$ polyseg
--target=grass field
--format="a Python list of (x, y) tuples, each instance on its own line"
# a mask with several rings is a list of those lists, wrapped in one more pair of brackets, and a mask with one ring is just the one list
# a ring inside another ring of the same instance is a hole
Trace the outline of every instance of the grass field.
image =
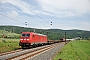
[(3, 52), (14, 50), (18, 49), (19, 47), (20, 49), (19, 43), (19, 39), (10, 39), (0, 38), (0, 53)]
[(62, 48), (62, 50), (58, 52), (59, 53), (55, 56), (54, 60), (60, 60), (58, 59), (65, 60), (90, 60), (90, 41), (86, 40), (83, 40), (79, 41), (72, 41), (68, 43), (68, 44), (63, 47), (65, 48)]

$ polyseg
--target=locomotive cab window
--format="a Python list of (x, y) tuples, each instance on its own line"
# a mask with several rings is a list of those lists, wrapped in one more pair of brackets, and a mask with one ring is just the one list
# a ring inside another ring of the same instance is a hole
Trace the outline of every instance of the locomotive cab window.
[(27, 37), (31, 36), (29, 35), (31, 34), (26, 34)]
[(25, 36), (25, 34), (22, 34), (22, 36)]
[(29, 37), (31, 35), (29, 34), (22, 34), (22, 37)]

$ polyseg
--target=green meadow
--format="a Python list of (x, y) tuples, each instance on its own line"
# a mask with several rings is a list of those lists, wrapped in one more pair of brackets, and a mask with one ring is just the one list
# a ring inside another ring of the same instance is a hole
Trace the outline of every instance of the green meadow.
[(20, 49), (19, 43), (19, 39), (10, 39), (4, 38), (0, 38), (0, 53), (9, 51), (18, 49), (19, 47)]
[[(20, 48), (19, 44), (20, 34), (18, 34), (6, 31), (2, 30), (0, 30), (0, 53), (9, 51), (18, 49), (19, 48)], [(3, 36), (4, 36), (4, 37), (3, 38)]]
[(58, 59), (63, 60), (90, 60), (90, 40), (82, 40), (78, 41), (72, 41), (67, 44), (63, 47), (61, 51), (60, 50), (56, 56), (55, 56), (54, 60), (60, 60)]

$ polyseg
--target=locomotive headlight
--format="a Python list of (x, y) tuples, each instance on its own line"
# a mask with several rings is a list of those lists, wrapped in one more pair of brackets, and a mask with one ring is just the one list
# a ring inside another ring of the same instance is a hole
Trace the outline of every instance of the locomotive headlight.
[(19, 39), (22, 40), (24, 39)]
[(28, 38), (27, 40), (29, 40)]

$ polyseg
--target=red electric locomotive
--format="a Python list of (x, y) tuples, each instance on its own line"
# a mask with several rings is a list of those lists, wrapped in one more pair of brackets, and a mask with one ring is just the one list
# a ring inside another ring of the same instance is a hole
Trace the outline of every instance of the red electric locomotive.
[(45, 35), (40, 34), (32, 32), (22, 32), (22, 34), (20, 38), (20, 43), (18, 44), (22, 47), (28, 47), (34, 45), (44, 44), (47, 43), (48, 39), (47, 41), (47, 36)]

